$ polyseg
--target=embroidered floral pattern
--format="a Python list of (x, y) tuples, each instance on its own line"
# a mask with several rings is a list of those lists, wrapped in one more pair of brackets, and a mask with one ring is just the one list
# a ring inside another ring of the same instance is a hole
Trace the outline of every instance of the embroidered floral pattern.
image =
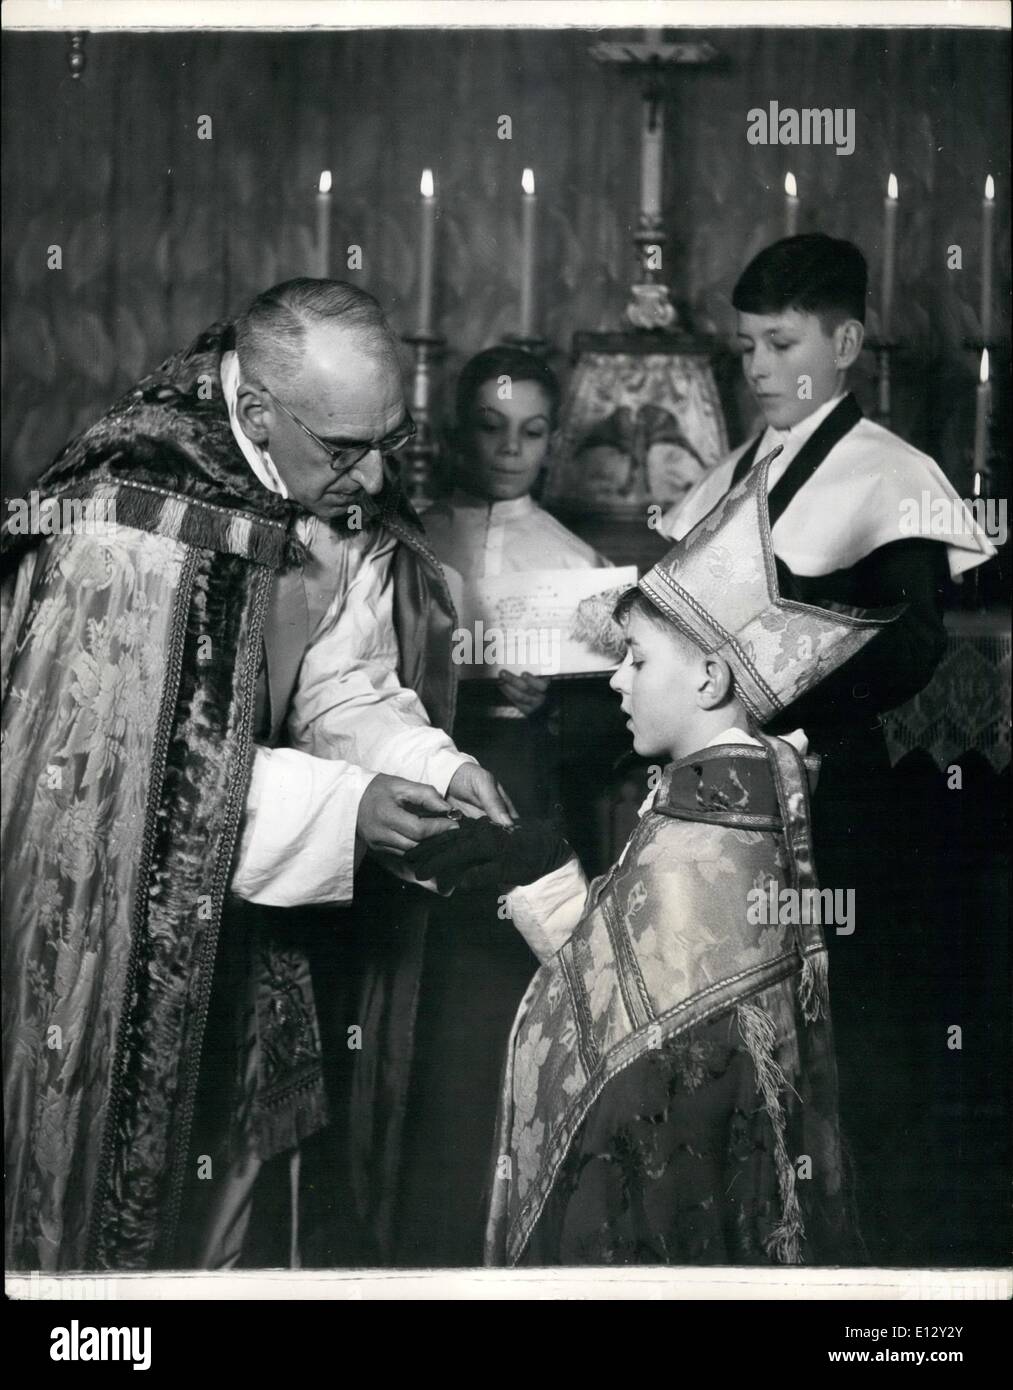
[[(15, 649), (4, 726), (3, 816), (9, 861), (3, 887), (5, 922), (3, 961), (7, 982), (22, 982), (7, 1006), (4, 1037), (11, 1054), (6, 1086), (7, 1170), (11, 1186), (8, 1257), (20, 1267), (52, 1268), (84, 1257), (86, 1206), (81, 1197), (93, 1181), (106, 1110), (108, 1078), (129, 947), (126, 929), (140, 855), (153, 722), (157, 713), (173, 590), (181, 565), (181, 547), (161, 536), (147, 536), (139, 547), (123, 527), (97, 538), (62, 534), (44, 545), (34, 595), (22, 594), (22, 607), (5, 615), (21, 634)], [(53, 673), (60, 679), (62, 699), (52, 698)], [(72, 1230), (65, 1225), (69, 1210), (76, 1213)]]
[[(656, 810), (645, 813), (619, 864), (592, 888), (583, 917), (563, 950), (539, 971), (520, 1011), (504, 1113), (511, 1123), (501, 1141), (513, 1159), (511, 1182), (500, 1185), (489, 1229), (490, 1259), (606, 1263), (771, 1258), (786, 1211), (776, 1155), (785, 1153), (779, 1126), (798, 1119), (798, 1094), (807, 1094), (804, 1120), (825, 1125), (811, 1136), (823, 1154), (820, 1193), (832, 1196), (840, 1187), (840, 1151), (829, 1035), (823, 1023), (804, 1021), (796, 993), (802, 967), (791, 926), (748, 920), (751, 890), (786, 885), (789, 859), (781, 832), (683, 819)], [(759, 999), (776, 1045), (764, 1076), (784, 1076), (788, 1090), (778, 1101), (758, 1087), (751, 1047), (733, 1033), (739, 998)], [(740, 772), (719, 782), (734, 791), (727, 817), (772, 817), (776, 805), (766, 761), (764, 781), (742, 758)], [(807, 872), (803, 798), (789, 798), (789, 817), (802, 870)], [(807, 1073), (807, 1057), (823, 1057), (818, 1076)]]

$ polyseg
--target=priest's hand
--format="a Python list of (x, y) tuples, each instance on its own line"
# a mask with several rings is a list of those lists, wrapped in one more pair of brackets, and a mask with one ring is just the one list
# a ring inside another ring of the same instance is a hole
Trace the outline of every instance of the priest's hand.
[(499, 688), (508, 700), (527, 716), (531, 716), (543, 706), (548, 696), (550, 681), (549, 677), (540, 677), (526, 671), (518, 675), (504, 670), (499, 672), (498, 679)]
[(412, 848), (424, 839), (456, 828), (460, 813), (431, 786), (384, 774), (377, 774), (369, 783), (360, 799), (355, 834), (371, 850), (402, 852)]
[(447, 797), (470, 816), (485, 816), (498, 825), (511, 826), (518, 815), (506, 792), (490, 772), (475, 763), (465, 763), (455, 773), (447, 787)]

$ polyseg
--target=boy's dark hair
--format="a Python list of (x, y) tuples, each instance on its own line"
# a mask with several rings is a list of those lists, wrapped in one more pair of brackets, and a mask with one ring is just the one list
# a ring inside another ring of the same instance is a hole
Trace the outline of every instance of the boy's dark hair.
[(556, 426), (560, 400), (560, 386), (555, 373), (538, 357), (522, 348), (507, 346), (497, 346), (485, 350), (472, 357), (464, 366), (458, 380), (456, 396), (456, 420), (459, 428), (467, 428), (479, 389), (488, 381), (507, 376), (512, 382), (525, 381), (535, 382), (546, 392), (550, 405), (550, 425)]
[(775, 314), (789, 309), (819, 315), (825, 331), (848, 319), (855, 319), (864, 324), (868, 271), (864, 254), (853, 243), (821, 233), (813, 233), (782, 239), (763, 249), (746, 267), (735, 286), (732, 297), (733, 307), (742, 312), (756, 314)]
[(624, 625), (634, 612), (656, 625), (674, 632), (676, 629), (668, 621), (660, 611), (646, 596), (638, 586), (634, 585), (623, 591), (613, 608), (612, 617), (617, 624)]
[(677, 625), (669, 620), (665, 615), (643, 592), (638, 586), (632, 586), (621, 594), (613, 609), (613, 621), (622, 626), (626, 623), (631, 615), (635, 613), (662, 630), (675, 641), (697, 652), (701, 650), (697, 643)]

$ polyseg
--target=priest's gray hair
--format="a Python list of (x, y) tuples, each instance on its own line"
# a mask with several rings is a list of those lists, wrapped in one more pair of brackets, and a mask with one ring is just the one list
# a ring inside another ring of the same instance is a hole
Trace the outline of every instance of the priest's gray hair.
[(260, 294), (235, 322), (235, 344), (244, 379), (272, 388), (289, 386), (298, 377), (305, 354), (307, 331), (311, 325), (325, 323), (340, 324), (360, 336), (363, 347), (382, 352), (391, 342), (390, 330), (379, 302), (366, 292), (343, 281), (299, 277), (282, 283)]

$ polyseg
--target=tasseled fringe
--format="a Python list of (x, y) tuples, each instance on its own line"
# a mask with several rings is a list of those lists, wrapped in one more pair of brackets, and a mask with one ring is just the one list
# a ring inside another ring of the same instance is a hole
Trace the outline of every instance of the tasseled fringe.
[(147, 485), (126, 482), (104, 483), (91, 494), (113, 503), (116, 523), (169, 536), (184, 544), (228, 554), (236, 554), (276, 570), (292, 554), (290, 538), (284, 525), (228, 508), (215, 506)]
[(264, 1161), (290, 1149), (324, 1128), (329, 1123), (329, 1113), (321, 1079), (315, 1073), (311, 1082), (300, 1089), (301, 1093), (272, 1106), (270, 1102), (257, 1106), (253, 1117), (254, 1141), (258, 1157)]
[(181, 535), (187, 519), (188, 511), (187, 503), (181, 498), (166, 498), (162, 505), (157, 524), (158, 533), (175, 539)]
[(775, 1160), (781, 1203), (781, 1220), (767, 1238), (764, 1248), (782, 1264), (802, 1264), (801, 1242), (805, 1236), (796, 1186), (796, 1175), (785, 1145), (785, 1116), (780, 1094), (788, 1086), (783, 1072), (773, 1056), (777, 1030), (768, 1014), (756, 1004), (742, 1003), (737, 1007), (737, 1020), (740, 1033), (753, 1061), (758, 1085), (774, 1136)]
[(825, 949), (815, 954), (803, 955), (802, 968), (797, 989), (799, 1003), (806, 1021), (810, 1023), (829, 1016), (828, 973), (828, 958)]
[(159, 492), (143, 490), (133, 487), (127, 491), (120, 485), (104, 484), (101, 491), (110, 501), (115, 508), (115, 514), (117, 523), (151, 531), (156, 529), (160, 520), (166, 496)]

